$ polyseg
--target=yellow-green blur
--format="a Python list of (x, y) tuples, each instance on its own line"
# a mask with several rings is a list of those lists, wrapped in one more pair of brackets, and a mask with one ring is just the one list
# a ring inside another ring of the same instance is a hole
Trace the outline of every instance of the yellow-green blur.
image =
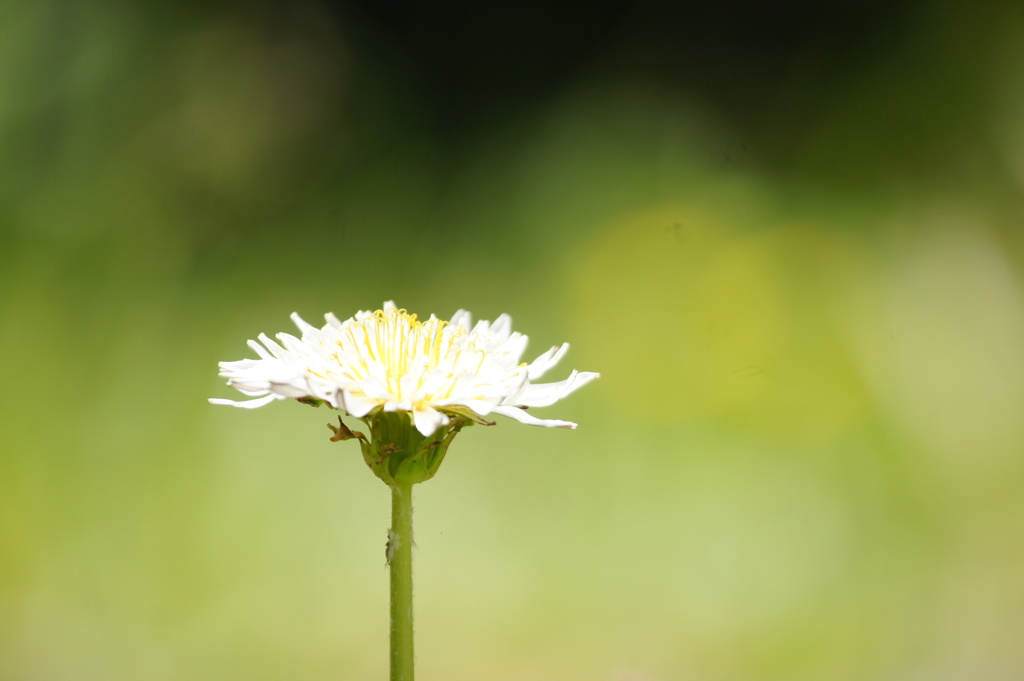
[[(238, 397), (217, 377), (217, 362), (249, 356), (244, 340), (283, 327), (293, 310), (315, 323), (329, 309), (342, 318), (392, 299), (424, 318), (466, 308), (479, 320), (507, 312), (530, 339), (527, 359), (566, 339), (573, 345), (551, 380), (576, 367), (603, 377), (554, 407), (529, 413), (579, 422), (577, 431), (528, 427), (510, 420), (465, 429), (448, 453), (442, 473), (415, 489), (416, 665), (421, 681), (884, 681), (1024, 678), (1024, 23), (997, 3), (922, 2), (897, 49), (880, 45), (823, 94), (798, 70), (765, 113), (778, 129), (777, 147), (748, 139), (744, 127), (687, 89), (619, 76), (612, 61), (598, 60), (532, 105), (508, 109), (464, 134), (454, 152), (420, 115), (412, 84), (395, 76), (396, 50), (362, 39), (360, 23), (331, 18), (312, 0), (288, 22), (243, 9), (91, 2), (77, 8), (0, 0), (0, 434), (0, 681), (336, 681), (386, 678), (388, 661), (387, 491), (365, 467), (356, 442), (329, 442), (335, 412), (282, 401), (253, 411), (210, 406), (207, 397)], [(796, 131), (789, 114), (813, 103), (816, 114)]]

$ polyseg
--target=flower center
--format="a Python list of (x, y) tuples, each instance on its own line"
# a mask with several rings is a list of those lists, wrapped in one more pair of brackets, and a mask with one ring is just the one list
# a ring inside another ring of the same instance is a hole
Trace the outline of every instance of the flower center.
[[(357, 354), (359, 372), (385, 381), (388, 391), (399, 400), (413, 397), (412, 393), (419, 392), (429, 374), (443, 365), (452, 367), (465, 347), (456, 340), (466, 335), (463, 329), (450, 326), (449, 322), (433, 318), (423, 322), (403, 309), (376, 310), (373, 315), (360, 321), (351, 320), (343, 330), (347, 342), (339, 341), (340, 346)], [(455, 375), (450, 373), (447, 388), (448, 393), (454, 385)], [(376, 372), (373, 366), (379, 367)]]

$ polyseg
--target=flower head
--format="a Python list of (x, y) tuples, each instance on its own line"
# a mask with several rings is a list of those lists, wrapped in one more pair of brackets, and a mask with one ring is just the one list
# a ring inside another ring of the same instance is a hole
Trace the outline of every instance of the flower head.
[(211, 398), (211, 403), (255, 408), (286, 397), (326, 404), (361, 419), (382, 412), (408, 412), (416, 429), (426, 438), (451, 423), (453, 417), (480, 422), (493, 413), (532, 425), (573, 428), (577, 425), (567, 421), (538, 419), (526, 413), (525, 408), (549, 406), (597, 377), (598, 373), (572, 371), (564, 381), (540, 384), (533, 383), (558, 362), (568, 349), (567, 343), (543, 353), (531, 363), (520, 363), (528, 338), (511, 330), (511, 317), (503, 314), (493, 322), (481, 321), (472, 326), (469, 313), (460, 309), (448, 322), (432, 316), (424, 321), (389, 302), (375, 312), (361, 311), (344, 322), (329, 313), (322, 329), (311, 326), (294, 313), (291, 318), (302, 332), (301, 339), (285, 333), (278, 334), (279, 343), (262, 334), (248, 344), (261, 358), (220, 363), (221, 373), (230, 386), (255, 399), (241, 402)]

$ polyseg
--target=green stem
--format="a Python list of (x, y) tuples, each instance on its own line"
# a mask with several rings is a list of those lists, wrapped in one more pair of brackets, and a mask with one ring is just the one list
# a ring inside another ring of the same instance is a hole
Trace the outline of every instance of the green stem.
[(390, 681), (414, 681), (413, 617), (412, 600), (412, 484), (393, 483), (392, 488), (392, 525), (389, 535), (388, 551), (390, 570), (391, 603), (390, 640)]

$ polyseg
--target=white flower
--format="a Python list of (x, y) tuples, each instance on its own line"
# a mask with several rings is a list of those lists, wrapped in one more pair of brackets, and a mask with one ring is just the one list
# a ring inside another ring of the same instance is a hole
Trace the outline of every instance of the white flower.
[(540, 384), (532, 383), (560, 360), (570, 346), (553, 347), (529, 364), (519, 362), (527, 343), (527, 337), (511, 330), (511, 317), (503, 314), (492, 323), (482, 320), (472, 327), (469, 313), (460, 309), (449, 322), (432, 316), (424, 322), (389, 302), (375, 312), (362, 311), (344, 322), (328, 312), (326, 325), (318, 330), (293, 313), (291, 318), (303, 333), (300, 339), (285, 333), (278, 334), (279, 344), (263, 334), (248, 344), (261, 358), (220, 363), (220, 375), (229, 379), (226, 384), (255, 399), (243, 402), (211, 398), (210, 403), (255, 408), (285, 398), (316, 399), (360, 419), (377, 410), (411, 412), (416, 429), (426, 437), (450, 423), (449, 414), (465, 414), (467, 409), (479, 417), (500, 414), (530, 425), (575, 428), (575, 423), (534, 418), (523, 409), (550, 405), (598, 377), (598, 373), (574, 371), (561, 382)]

